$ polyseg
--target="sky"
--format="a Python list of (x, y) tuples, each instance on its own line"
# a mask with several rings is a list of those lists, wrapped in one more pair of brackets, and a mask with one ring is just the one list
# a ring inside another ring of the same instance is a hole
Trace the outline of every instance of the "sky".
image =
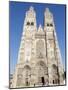
[(11, 1), (9, 3), (9, 32), (10, 42), (9, 44), (10, 48), (9, 52), (10, 50), (10, 59), (9, 57), (10, 61), (10, 66), (9, 64), (10, 68), (10, 73), (13, 73), (15, 69), (17, 62), (18, 57), (18, 53), (20, 45), (22, 33), (23, 31), (23, 27), (25, 16), (26, 11), (28, 11), (31, 5), (32, 7), (33, 5), (35, 12), (36, 10), (36, 15), (37, 27), (38, 29), (39, 24), (41, 24), (43, 28), (44, 24), (44, 12), (47, 7), (48, 7), (53, 14), (54, 18), (55, 25), (58, 41), (58, 43), (59, 45), (62, 58), (62, 62), (64, 67), (65, 67), (65, 34), (66, 36), (65, 31), (66, 33), (65, 28), (65, 16), (66, 18), (65, 14), (66, 16), (65, 12), (66, 6), (64, 5), (53, 4), (37, 3), (20, 2)]

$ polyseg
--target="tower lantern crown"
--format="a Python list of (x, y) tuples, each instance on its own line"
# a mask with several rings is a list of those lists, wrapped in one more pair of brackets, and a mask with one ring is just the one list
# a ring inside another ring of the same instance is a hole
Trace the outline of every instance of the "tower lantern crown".
[(53, 15), (49, 9), (50, 8), (46, 8), (44, 15), (45, 18), (44, 23), (44, 27), (45, 31), (53, 31), (55, 28), (53, 17)]
[(51, 18), (53, 17), (52, 13), (50, 12), (49, 8), (46, 8), (45, 10), (45, 14), (46, 18), (50, 19)]
[(34, 7), (33, 9), (32, 5), (29, 9), (30, 11), (34, 11)]
[(36, 16), (33, 6), (32, 8), (32, 5), (26, 13), (26, 17), (33, 18)]
[(24, 19), (24, 24), (23, 31), (35, 31), (36, 29), (36, 14), (33, 7), (31, 6), (27, 12), (26, 11), (25, 21)]

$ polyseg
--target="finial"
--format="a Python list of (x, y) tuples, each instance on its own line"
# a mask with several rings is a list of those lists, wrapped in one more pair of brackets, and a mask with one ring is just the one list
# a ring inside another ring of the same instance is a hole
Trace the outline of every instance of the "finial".
[(46, 8), (45, 10), (45, 14), (48, 18), (52, 18), (53, 16), (50, 10), (48, 9), (50, 8)]
[(38, 30), (38, 31), (42, 31), (42, 27), (40, 23)]
[(29, 10), (32, 11), (34, 10), (33, 6), (30, 6)]
[(26, 13), (26, 17), (35, 17), (35, 14), (34, 7), (30, 6), (28, 11)]
[(46, 12), (49, 12), (49, 8), (46, 8)]

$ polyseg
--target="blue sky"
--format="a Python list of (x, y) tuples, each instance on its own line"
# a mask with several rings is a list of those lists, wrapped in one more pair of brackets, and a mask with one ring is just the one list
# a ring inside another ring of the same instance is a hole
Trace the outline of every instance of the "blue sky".
[(18, 56), (18, 52), (20, 45), (21, 38), (23, 30), (23, 25), (25, 17), (25, 14), (27, 10), (28, 10), (30, 6), (33, 6), (36, 12), (37, 28), (39, 25), (40, 23), (43, 27), (44, 25), (44, 14), (45, 8), (46, 8), (48, 7), (53, 14), (54, 18), (55, 25), (56, 27), (56, 31), (59, 44), (60, 50), (62, 56), (62, 60), (64, 67), (65, 65), (65, 5), (48, 4), (40, 3), (32, 3), (18, 2), (10, 1), (9, 4), (9, 26), (10, 34), (9, 32), (10, 36), (10, 73), (13, 73), (16, 65)]

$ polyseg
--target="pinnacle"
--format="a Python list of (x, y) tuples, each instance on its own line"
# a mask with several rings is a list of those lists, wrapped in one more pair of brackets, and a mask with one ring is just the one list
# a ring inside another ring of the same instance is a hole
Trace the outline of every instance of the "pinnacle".
[(46, 8), (46, 12), (49, 12), (49, 8)]
[(41, 23), (39, 26), (40, 30), (42, 27)]
[(52, 15), (52, 14), (49, 9), (50, 8), (46, 8), (45, 11), (45, 12), (47, 15), (47, 17), (51, 17)]
[(30, 6), (29, 10), (32, 11), (34, 10), (33, 6)]
[(42, 28), (41, 24), (40, 23), (38, 30), (39, 31), (43, 31)]

